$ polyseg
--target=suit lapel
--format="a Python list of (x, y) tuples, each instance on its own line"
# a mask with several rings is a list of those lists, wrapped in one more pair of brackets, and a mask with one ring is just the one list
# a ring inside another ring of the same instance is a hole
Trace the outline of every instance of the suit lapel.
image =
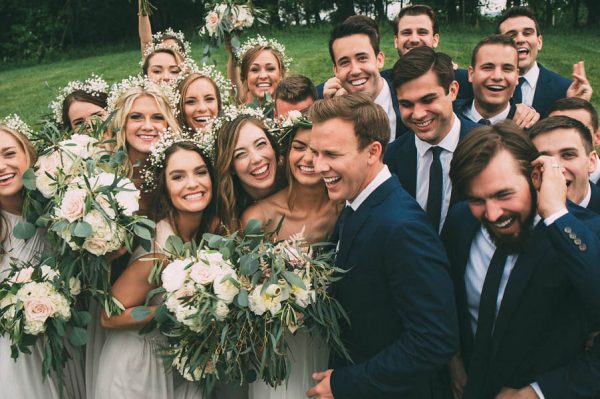
[(414, 133), (411, 132), (408, 141), (407, 146), (400, 146), (400, 153), (398, 159), (402, 161), (402, 166), (398, 171), (399, 179), (403, 184), (404, 189), (414, 198), (416, 198), (416, 186), (417, 164), (417, 152), (415, 144)]
[[(542, 65), (538, 63), (540, 71), (536, 85), (536, 89), (534, 95), (532, 106), (535, 110), (539, 112), (544, 106), (548, 98), (552, 98), (552, 94), (551, 90), (552, 88), (547, 71)], [(545, 117), (542, 114), (541, 117)]]

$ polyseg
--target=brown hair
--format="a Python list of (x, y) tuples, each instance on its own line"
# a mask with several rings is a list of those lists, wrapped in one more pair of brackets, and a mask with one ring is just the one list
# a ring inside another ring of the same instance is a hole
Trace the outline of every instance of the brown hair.
[(185, 77), (178, 85), (177, 89), (180, 94), (179, 107), (179, 112), (177, 116), (177, 119), (181, 127), (187, 127), (186, 116), (184, 111), (185, 109), (185, 99), (188, 90), (192, 83), (200, 79), (204, 79), (208, 81), (214, 89), (216, 94), (218, 109), (219, 114), (222, 110), (222, 101), (220, 92), (218, 87), (214, 81), (211, 78), (200, 73), (194, 72)]
[(330, 36), (329, 45), (329, 51), (331, 59), (334, 65), (337, 63), (333, 51), (333, 45), (336, 40), (353, 35), (362, 34), (367, 36), (373, 49), (375, 56), (377, 56), (380, 52), (379, 36), (376, 30), (367, 24), (361, 23), (350, 23), (344, 22), (335, 26)]
[(415, 48), (400, 58), (393, 67), (392, 76), (393, 85), (397, 89), (404, 84), (420, 77), (431, 71), (435, 73), (439, 84), (444, 90), (447, 95), (451, 84), (455, 80), (455, 76), (451, 57), (444, 53), (438, 53), (426, 46)]
[(580, 136), (584, 148), (587, 154), (588, 154), (594, 150), (592, 134), (586, 126), (581, 122), (573, 118), (566, 116), (553, 116), (539, 121), (530, 129), (528, 133), (531, 140), (540, 135), (551, 132), (557, 129), (571, 129), (576, 131)]
[(323, 123), (334, 118), (338, 118), (352, 123), (361, 150), (376, 141), (380, 143), (382, 147), (382, 157), (390, 138), (390, 129), (387, 115), (383, 109), (372, 101), (367, 95), (360, 93), (352, 93), (350, 94), (316, 101), (310, 108), (309, 115), (314, 124)]
[(210, 231), (211, 224), (215, 217), (216, 187), (216, 182), (213, 167), (209, 159), (196, 144), (192, 142), (181, 141), (173, 144), (165, 150), (163, 167), (157, 172), (157, 186), (153, 193), (154, 215), (154, 220), (159, 221), (166, 218), (174, 229), (175, 233), (179, 234), (178, 227), (175, 221), (178, 210), (174, 207), (167, 189), (166, 174), (167, 167), (170, 157), (180, 151), (191, 151), (197, 153), (205, 163), (212, 183), (211, 195), (211, 200), (208, 205), (202, 212), (202, 219), (194, 237), (195, 240), (199, 241), (204, 233)]
[(499, 45), (511, 47), (515, 49), (515, 52), (517, 52), (517, 47), (514, 40), (510, 37), (505, 35), (493, 34), (485, 37), (477, 43), (473, 50), (471, 60), (471, 66), (474, 68), (476, 65), (476, 57), (481, 47), (488, 45)]
[(378, 38), (379, 43), (381, 38), (379, 26), (375, 20), (367, 16), (363, 15), (353, 15), (348, 17), (342, 22), (349, 24), (361, 24), (366, 25), (372, 28), (376, 31)]
[(180, 53), (172, 49), (168, 48), (158, 48), (149, 53), (145, 58), (142, 67), (143, 74), (147, 76), (148, 75), (148, 71), (150, 64), (151, 59), (158, 53), (164, 53), (172, 55), (178, 65), (182, 63), (183, 59)]
[(75, 91), (66, 96), (63, 101), (62, 108), (62, 123), (64, 128), (71, 128), (71, 122), (69, 116), (69, 110), (71, 105), (76, 101), (90, 103), (98, 106), (105, 109), (107, 106), (107, 93), (101, 92), (89, 93), (83, 90), (75, 90)]
[(258, 45), (245, 52), (240, 63), (240, 78), (246, 89), (248, 89), (247, 84), (247, 77), (249, 73), (252, 64), (262, 51), (267, 50), (273, 54), (277, 61), (280, 71), (282, 79), (285, 77), (286, 70), (285, 65), (283, 61), (283, 55), (281, 54), (275, 49), (269, 46), (264, 46)]
[[(274, 150), (276, 156), (276, 160), (279, 160), (279, 151), (277, 143), (268, 131), (267, 126), (261, 121), (253, 117), (246, 115), (241, 115), (231, 121), (226, 122), (219, 130), (216, 140), (215, 147), (215, 178), (218, 183), (216, 207), (216, 214), (227, 231), (232, 232), (240, 228), (239, 219), (242, 213), (253, 200), (248, 193), (244, 190), (238, 177), (233, 172), (234, 150), (240, 134), (241, 129), (248, 123), (251, 123), (263, 130), (266, 136)], [(275, 186), (278, 186), (278, 179), (281, 179), (281, 173), (277, 170)]]
[(293, 75), (285, 78), (280, 81), (279, 84), (274, 93), (274, 100), (280, 100), (295, 104), (309, 98), (315, 100), (317, 96), (315, 87), (312, 81), (308, 77), (301, 75)]
[(578, 110), (583, 110), (589, 113), (590, 115), (592, 127), (595, 131), (591, 133), (595, 133), (598, 129), (599, 123), (598, 113), (594, 107), (590, 102), (580, 98), (574, 97), (570, 97), (557, 100), (552, 104), (548, 111), (548, 115), (552, 114), (552, 113), (557, 111)]
[(398, 15), (395, 17), (393, 25), (394, 31), (394, 35), (397, 36), (399, 32), (398, 26), (401, 19), (406, 15), (411, 16), (425, 15), (430, 18), (432, 25), (433, 34), (439, 34), (439, 28), (437, 18), (434, 10), (430, 6), (423, 4), (416, 4), (406, 7), (402, 8)]
[(454, 188), (463, 196), (467, 193), (471, 181), (483, 171), (495, 155), (502, 150), (506, 150), (513, 156), (520, 166), (521, 172), (529, 181), (532, 169), (531, 162), (538, 157), (539, 153), (525, 133), (512, 120), (505, 120), (494, 125), (477, 127), (459, 143), (453, 155), (449, 174)]
[(497, 25), (496, 33), (500, 34), (500, 25), (508, 19), (516, 17), (526, 17), (530, 19), (535, 23), (535, 27), (537, 36), (540, 36), (541, 34), (540, 26), (534, 12), (530, 7), (522, 6), (516, 6), (510, 8), (503, 13)]

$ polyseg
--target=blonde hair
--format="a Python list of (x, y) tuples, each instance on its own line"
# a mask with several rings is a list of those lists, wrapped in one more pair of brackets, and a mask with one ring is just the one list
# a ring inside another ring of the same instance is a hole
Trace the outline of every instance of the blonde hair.
[[(116, 146), (115, 150), (124, 150), (127, 154), (126, 130), (127, 122), (127, 118), (135, 101), (139, 98), (144, 96), (153, 98), (168, 125), (175, 133), (179, 134), (180, 130), (179, 125), (171, 108), (170, 108), (168, 99), (164, 96), (157, 85), (147, 83), (147, 87), (136, 86), (129, 89), (118, 98), (115, 105), (116, 111), (114, 116), (111, 122), (109, 130), (115, 134)], [(127, 173), (131, 178), (133, 167), (128, 158), (124, 166)]]
[(221, 95), (219, 89), (217, 85), (210, 77), (200, 73), (196, 72), (190, 74), (179, 83), (177, 89), (180, 94), (180, 100), (178, 106), (179, 110), (179, 114), (177, 115), (177, 119), (181, 127), (191, 127), (187, 125), (185, 111), (185, 98), (188, 90), (192, 83), (200, 79), (206, 79), (211, 85), (214, 88), (216, 95), (218, 107), (218, 113), (222, 112), (222, 102)]
[[(10, 128), (4, 124), (0, 124), (0, 131), (12, 135), (19, 144), (21, 148), (25, 153), (28, 167), (30, 167), (36, 162), (37, 156), (36, 152), (34, 147), (27, 137), (22, 133), (16, 130)], [(9, 233), (7, 230), (8, 223), (7, 222), (2, 214), (0, 214), (0, 243), (4, 244), (5, 241)], [(0, 250), (0, 260), (5, 252), (3, 246)]]

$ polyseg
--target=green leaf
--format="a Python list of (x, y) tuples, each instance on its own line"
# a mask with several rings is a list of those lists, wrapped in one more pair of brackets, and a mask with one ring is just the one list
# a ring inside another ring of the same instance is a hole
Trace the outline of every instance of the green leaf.
[(150, 240), (152, 239), (152, 235), (150, 231), (147, 228), (140, 225), (136, 224), (133, 228), (135, 234), (139, 237), (145, 240)]
[(255, 219), (251, 219), (248, 223), (245, 229), (245, 235), (248, 236), (254, 235), (258, 235), (262, 234), (262, 224), (260, 220)]
[(244, 275), (248, 276), (251, 275), (257, 271), (259, 267), (259, 261), (251, 254), (245, 254), (240, 257), (240, 272)]
[(219, 235), (208, 233), (203, 234), (203, 238), (207, 243), (210, 248), (217, 248), (223, 239), (223, 237)]
[(26, 189), (31, 191), (36, 190), (37, 186), (36, 185), (36, 177), (33, 168), (30, 168), (26, 170), (26, 171), (23, 175), (23, 183)]
[(28, 222), (22, 221), (17, 224), (13, 229), (13, 234), (15, 238), (26, 240), (34, 236), (36, 232), (36, 228), (33, 224)]
[(134, 319), (138, 321), (141, 321), (145, 319), (152, 314), (152, 312), (148, 307), (144, 306), (137, 306), (139, 307), (135, 307), (132, 311), (131, 314)]
[(166, 250), (171, 253), (178, 255), (182, 253), (183, 252), (184, 244), (181, 238), (177, 236), (173, 235), (169, 237), (168, 238), (165, 245)]
[(73, 231), (73, 235), (77, 237), (85, 238), (93, 234), (92, 228), (90, 224), (84, 221), (78, 221)]
[(304, 283), (300, 277), (294, 273), (287, 271), (283, 271), (282, 274), (286, 281), (290, 284), (300, 288), (304, 290), (306, 289), (306, 287)]
[(72, 319), (75, 324), (80, 327), (84, 327), (88, 325), (88, 324), (91, 320), (91, 315), (89, 312), (85, 311), (79, 311), (77, 312), (73, 312), (72, 315)]
[(241, 289), (236, 297), (236, 303), (239, 307), (243, 308), (248, 307), (249, 303), (248, 302), (248, 293), (245, 289)]
[(87, 340), (87, 330), (84, 328), (78, 327), (74, 327), (71, 331), (71, 333), (69, 337), (69, 342), (74, 346), (82, 346), (86, 344)]

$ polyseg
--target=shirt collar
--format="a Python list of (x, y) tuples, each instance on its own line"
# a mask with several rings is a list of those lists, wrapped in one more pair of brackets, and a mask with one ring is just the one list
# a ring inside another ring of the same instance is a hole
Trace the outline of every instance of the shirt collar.
[(578, 205), (584, 208), (587, 208), (591, 199), (591, 190), (592, 192), (590, 185), (592, 183), (589, 183), (587, 192), (583, 199)]
[(382, 168), (375, 177), (357, 196), (352, 202), (346, 200), (346, 205), (350, 206), (355, 212), (359, 208), (362, 203), (382, 184), (392, 176), (386, 164), (384, 164)]
[(505, 109), (499, 113), (493, 116), (488, 118), (484, 118), (477, 110), (475, 106), (475, 100), (472, 101), (470, 112), (471, 120), (477, 123), (482, 119), (486, 119), (490, 120), (491, 124), (494, 124), (503, 120), (507, 119), (510, 109), (511, 104), (509, 102)]
[(528, 83), (530, 87), (534, 87), (537, 82), (538, 78), (539, 78), (540, 70), (539, 66), (537, 62), (535, 62), (528, 72), (521, 76), (524, 77), (526, 82)]
[[(447, 151), (453, 153), (457, 146), (460, 138), (460, 133), (461, 123), (459, 118), (453, 113), (453, 117), (452, 126), (448, 134), (436, 145)], [(415, 145), (420, 156), (423, 157), (426, 152), (432, 147), (432, 145), (418, 138), (415, 133)]]
[(382, 77), (379, 78), (384, 81), (383, 82), (383, 86), (376, 98), (375, 98), (373, 102), (377, 104), (382, 106), (387, 102), (390, 97), (391, 99), (391, 93), (388, 85)]

